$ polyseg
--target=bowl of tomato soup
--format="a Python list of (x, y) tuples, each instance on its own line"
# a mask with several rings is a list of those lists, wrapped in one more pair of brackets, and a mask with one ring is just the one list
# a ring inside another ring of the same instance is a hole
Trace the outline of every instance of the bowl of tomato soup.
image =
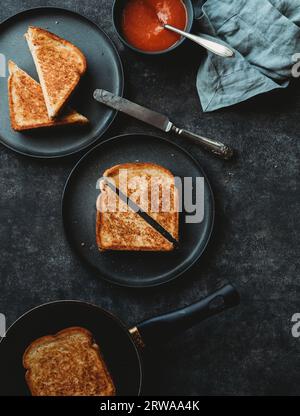
[(178, 47), (186, 39), (168, 30), (163, 27), (164, 24), (168, 24), (190, 33), (194, 18), (194, 12), (191, 0), (115, 0), (113, 7), (113, 21), (117, 34), (123, 43), (132, 49), (143, 54), (156, 55), (163, 54), (171, 51)]

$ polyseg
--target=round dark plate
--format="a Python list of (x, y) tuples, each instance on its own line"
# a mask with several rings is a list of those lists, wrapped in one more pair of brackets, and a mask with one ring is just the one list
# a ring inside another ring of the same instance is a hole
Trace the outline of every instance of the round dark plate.
[[(167, 140), (155, 136), (136, 134), (116, 137), (100, 144), (85, 155), (74, 168), (66, 184), (62, 202), (62, 211), (64, 226), (69, 242), (82, 259), (95, 269), (99, 275), (114, 283), (124, 286), (139, 287), (148, 287), (165, 283), (179, 276), (193, 265), (203, 252), (210, 238), (214, 221), (214, 201), (212, 191), (204, 172), (192, 156), (180, 147)], [(176, 178), (192, 177), (194, 184), (197, 177), (204, 178), (204, 219), (201, 223), (189, 224), (185, 223), (185, 212), (181, 213), (180, 230), (180, 241), (179, 248), (172, 252), (165, 253), (149, 252), (122, 252), (118, 251), (99, 252), (96, 243), (96, 201), (99, 194), (97, 187), (97, 182), (106, 169), (118, 164), (135, 161), (156, 163), (170, 170)]]
[(123, 95), (124, 78), (121, 60), (113, 44), (106, 34), (95, 24), (79, 14), (60, 8), (45, 7), (27, 10), (16, 15), (3, 22), (0, 27), (0, 52), (5, 56), (7, 61), (11, 59), (34, 78), (38, 80), (35, 66), (24, 36), (29, 25), (37, 26), (48, 30), (68, 40), (80, 48), (87, 58), (88, 68), (87, 72), (81, 81), (70, 102), (70, 106), (89, 118), (91, 126), (66, 126), (58, 128), (39, 129), (28, 132), (18, 133), (11, 130), (7, 94), (7, 78), (0, 78), (0, 142), (15, 151), (28, 156), (43, 158), (53, 158), (66, 156), (82, 150), (94, 143), (103, 135), (114, 119), (116, 112), (94, 101), (92, 92), (97, 88), (102, 88), (113, 92), (118, 95)]
[(40, 306), (26, 313), (10, 327), (5, 338), (0, 342), (0, 396), (26, 396), (30, 394), (25, 379), (25, 370), (22, 363), (23, 354), (28, 346), (38, 338), (49, 335), (54, 335), (64, 329), (75, 326), (83, 327), (91, 332), (102, 353), (110, 372), (116, 388), (117, 395), (127, 396), (138, 395), (140, 391), (142, 378), (142, 372), (139, 355), (127, 329), (117, 318), (99, 307), (84, 302), (74, 301), (59, 301)]

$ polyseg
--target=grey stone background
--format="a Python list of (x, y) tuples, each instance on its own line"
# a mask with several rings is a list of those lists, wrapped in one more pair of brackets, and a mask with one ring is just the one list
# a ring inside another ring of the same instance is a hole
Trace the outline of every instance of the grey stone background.
[[(80, 155), (60, 161), (40, 161), (22, 157), (0, 146), (0, 231), (1, 275), (0, 312), (6, 313), (9, 325), (20, 315), (32, 307), (48, 301), (60, 299), (80, 299), (97, 304), (115, 313), (129, 326), (145, 318), (186, 305), (204, 296), (230, 279), (240, 290), (242, 299), (240, 307), (199, 325), (146, 357), (146, 375), (144, 394), (222, 395), (279, 394), (296, 395), (300, 394), (299, 373), (300, 360), (299, 356), (300, 340), (291, 336), (291, 316), (300, 310), (299, 287), (299, 224), (300, 201), (299, 196), (299, 136), (300, 92), (298, 83), (294, 82), (288, 90), (262, 96), (232, 108), (209, 114), (202, 114), (195, 86), (196, 71), (201, 59), (201, 50), (186, 43), (181, 52), (171, 57), (162, 59), (149, 59), (134, 54), (123, 47), (117, 39), (111, 24), (111, 0), (72, 1), (2, 0), (0, 10), (1, 20), (23, 9), (41, 5), (57, 5), (80, 12), (100, 25), (116, 43), (125, 67), (127, 97), (166, 113), (178, 124), (211, 137), (219, 138), (236, 148), (239, 156), (234, 162), (223, 162), (203, 153), (197, 146), (181, 142), (199, 161), (207, 173), (215, 193), (217, 214), (215, 230), (210, 245), (200, 262), (179, 281), (153, 290), (138, 291), (111, 286), (87, 270), (72, 252), (64, 237), (60, 212), (60, 200), (66, 178)], [(126, 132), (156, 132), (150, 128), (120, 116), (105, 137)]]

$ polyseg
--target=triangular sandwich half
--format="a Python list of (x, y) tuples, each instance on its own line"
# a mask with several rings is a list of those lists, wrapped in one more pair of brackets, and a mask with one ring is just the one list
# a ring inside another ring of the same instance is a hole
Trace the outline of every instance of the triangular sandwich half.
[(54, 120), (51, 120), (48, 115), (41, 87), (38, 82), (37, 82), (21, 69), (13, 62), (9, 60), (9, 71), (10, 75), (8, 81), (8, 90), (10, 114), (12, 128), (17, 131), (21, 131), (43, 127), (48, 127), (71, 124), (86, 124), (90, 121), (85, 117), (75, 111), (70, 110), (64, 115)]
[(29, 27), (25, 36), (35, 64), (44, 96), (49, 117), (52, 118), (58, 116), (78, 84), (87, 67), (86, 59), (82, 52), (75, 46), (71, 43), (61, 38), (56, 35), (38, 27)]

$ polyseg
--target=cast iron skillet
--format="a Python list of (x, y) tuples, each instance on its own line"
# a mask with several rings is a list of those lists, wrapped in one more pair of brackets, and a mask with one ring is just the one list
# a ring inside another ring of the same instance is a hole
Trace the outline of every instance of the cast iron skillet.
[[(77, 254), (102, 277), (118, 285), (134, 287), (149, 287), (165, 283), (181, 275), (186, 271), (199, 259), (206, 247), (211, 235), (214, 221), (214, 200), (210, 185), (202, 169), (192, 156), (183, 149), (170, 141), (155, 136), (139, 134), (134, 134), (116, 137), (100, 144), (85, 155), (74, 168), (66, 184), (62, 200), (62, 213), (65, 231), (70, 244)], [(115, 165), (134, 161), (150, 162), (163, 166), (168, 169), (178, 178), (190, 177), (195, 188), (196, 178), (204, 178), (204, 220), (199, 223), (185, 223), (186, 212), (181, 213), (180, 224), (180, 240), (178, 249), (168, 253), (134, 252), (99, 252), (96, 242), (96, 203), (100, 190), (95, 186), (105, 170)]]
[(209, 317), (239, 304), (239, 294), (231, 285), (227, 285), (213, 294), (192, 305), (177, 311), (145, 321), (128, 330), (120, 320), (99, 307), (87, 303), (76, 301), (60, 301), (43, 305), (31, 310), (14, 323), (0, 343), (0, 396), (25, 396), (30, 394), (25, 381), (25, 371), (22, 364), (22, 356), (27, 347), (35, 340), (42, 336), (54, 334), (63, 329), (74, 326), (80, 326), (90, 330), (101, 349), (105, 360), (113, 379), (119, 396), (136, 396), (140, 394), (142, 382), (142, 372), (141, 349), (164, 341)]
[(100, 86), (119, 95), (123, 95), (124, 78), (121, 60), (116, 49), (107, 35), (95, 24), (86, 18), (74, 12), (56, 7), (42, 7), (23, 11), (3, 22), (0, 26), (0, 52), (5, 56), (7, 61), (11, 59), (34, 78), (38, 80), (35, 66), (24, 36), (29, 25), (38, 26), (51, 31), (73, 43), (81, 49), (87, 58), (88, 70), (78, 87), (69, 104), (75, 109), (88, 117), (90, 121), (90, 126), (66, 126), (57, 128), (39, 129), (21, 133), (14, 132), (11, 128), (8, 105), (7, 90), (7, 78), (0, 78), (0, 142), (15, 151), (24, 155), (41, 158), (54, 158), (66, 156), (83, 150), (97, 141), (108, 128), (114, 119), (116, 112), (106, 107), (97, 105), (93, 98), (93, 91)]
[[(147, 55), (162, 55), (168, 53), (172, 51), (181, 45), (187, 39), (182, 38), (176, 43), (169, 48), (165, 50), (161, 51), (146, 51), (136, 48), (129, 43), (127, 41), (124, 37), (122, 31), (122, 25), (121, 25), (124, 6), (128, 0), (114, 0), (112, 13), (113, 17), (113, 24), (117, 34), (122, 42), (128, 47), (137, 52)], [(187, 13), (187, 24), (185, 30), (187, 32), (191, 32), (195, 18), (199, 13), (201, 9), (201, 1), (198, 5), (197, 2), (192, 2), (192, 0), (182, 0), (185, 5)]]

